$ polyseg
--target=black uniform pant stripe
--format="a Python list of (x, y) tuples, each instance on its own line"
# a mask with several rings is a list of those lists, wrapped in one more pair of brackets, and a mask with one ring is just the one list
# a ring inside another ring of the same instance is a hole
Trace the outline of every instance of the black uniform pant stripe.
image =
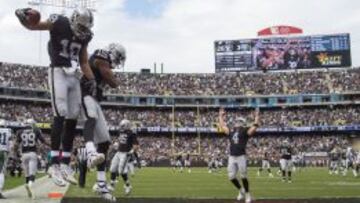
[(58, 111), (56, 103), (55, 90), (55, 83), (54, 79), (55, 81), (54, 70), (56, 68), (52, 67), (51, 68), (51, 72), (50, 76), (51, 84), (51, 90), (52, 104), (55, 111), (56, 116), (59, 117), (61, 116)]

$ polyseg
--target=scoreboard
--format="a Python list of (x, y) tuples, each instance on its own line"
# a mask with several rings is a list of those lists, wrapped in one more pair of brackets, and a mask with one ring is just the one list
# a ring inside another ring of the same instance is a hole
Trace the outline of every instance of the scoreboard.
[(349, 34), (334, 34), (332, 35), (323, 35), (288, 37), (278, 37), (236, 40), (227, 40), (215, 41), (214, 45), (215, 51), (215, 64), (216, 72), (237, 71), (279, 70), (290, 69), (318, 68), (347, 67), (351, 66), (350, 38)]

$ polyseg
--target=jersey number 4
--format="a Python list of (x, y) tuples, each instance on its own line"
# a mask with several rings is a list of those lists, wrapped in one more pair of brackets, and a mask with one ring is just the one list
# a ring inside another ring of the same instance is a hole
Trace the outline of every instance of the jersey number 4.
[(81, 44), (74, 42), (69, 43), (69, 40), (65, 39), (63, 39), (62, 41), (61, 39), (62, 48), (62, 52), (61, 50), (60, 54), (62, 57), (77, 61), (78, 61), (79, 54), (81, 49)]

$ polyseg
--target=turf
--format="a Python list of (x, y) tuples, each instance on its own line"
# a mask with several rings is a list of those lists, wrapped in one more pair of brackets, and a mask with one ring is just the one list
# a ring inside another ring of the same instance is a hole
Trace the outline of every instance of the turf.
[[(206, 168), (194, 168), (190, 174), (186, 172), (183, 173), (175, 172), (168, 168), (145, 168), (137, 171), (135, 177), (131, 178), (133, 191), (130, 197), (145, 198), (175, 198), (206, 199), (235, 199), (237, 192), (228, 180), (225, 169), (222, 170), (218, 173), (209, 174)], [(347, 176), (333, 175), (329, 175), (326, 168), (308, 168), (298, 171), (293, 174), (293, 183), (282, 183), (279, 177), (269, 178), (264, 172), (262, 176), (257, 177), (256, 172), (256, 168), (249, 168), (249, 177), (252, 196), (258, 199), (300, 199), (323, 198), (346, 198), (351, 197), (360, 198), (360, 178), (354, 178), (350, 171)], [(96, 173), (93, 172), (88, 175), (86, 189), (81, 189), (75, 186), (71, 186), (66, 194), (66, 197), (96, 197), (91, 188), (95, 181)], [(122, 181), (120, 179), (114, 194), (117, 197), (124, 197)]]
[[(25, 177), (23, 176), (17, 177), (19, 176), (12, 177), (9, 175), (8, 174), (5, 178), (4, 192), (6, 190), (12, 189), (14, 188), (22, 185), (25, 184)], [(40, 174), (37, 174), (36, 178), (39, 178), (44, 176), (46, 174), (42, 173), (38, 173)]]

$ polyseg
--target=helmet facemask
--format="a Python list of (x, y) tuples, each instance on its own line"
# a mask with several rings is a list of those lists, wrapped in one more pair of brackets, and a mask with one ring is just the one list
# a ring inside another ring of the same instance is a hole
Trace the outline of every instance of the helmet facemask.
[(71, 28), (76, 36), (80, 39), (85, 39), (90, 36), (92, 35), (92, 33), (91, 29), (93, 26), (93, 16), (92, 12), (88, 9), (82, 8), (83, 9), (78, 9), (74, 11), (72, 15), (70, 20), (71, 26)]

